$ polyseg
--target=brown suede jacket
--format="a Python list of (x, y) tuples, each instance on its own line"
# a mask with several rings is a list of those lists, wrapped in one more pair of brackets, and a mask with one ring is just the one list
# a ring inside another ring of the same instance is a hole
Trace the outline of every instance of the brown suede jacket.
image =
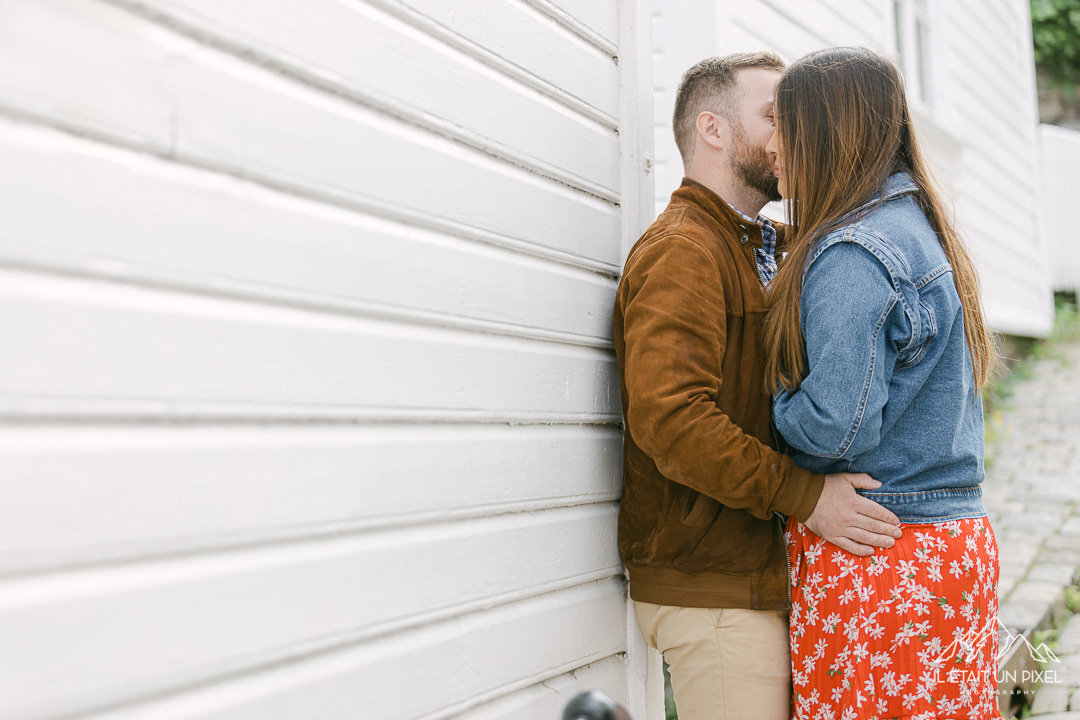
[(619, 550), (629, 573), (631, 598), (642, 602), (689, 607), (783, 609), (788, 606), (785, 546), (779, 512), (805, 521), (813, 510), (823, 487), (823, 477), (797, 467), (790, 458), (776, 451), (770, 421), (771, 400), (764, 388), (763, 324), (766, 312), (765, 294), (752, 251), (763, 244), (759, 227), (742, 219), (716, 193), (693, 181), (685, 179), (666, 209), (631, 249), (617, 292), (613, 316), (625, 427), (623, 489), (619, 521)]

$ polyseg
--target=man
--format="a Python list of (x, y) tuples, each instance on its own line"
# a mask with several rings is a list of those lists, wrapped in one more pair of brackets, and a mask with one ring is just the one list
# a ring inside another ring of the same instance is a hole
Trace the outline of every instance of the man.
[(763, 148), (772, 135), (773, 93), (784, 63), (769, 52), (707, 59), (686, 72), (675, 99), (674, 130), (686, 173), (669, 206), (630, 251), (616, 296), (614, 330), (625, 417), (624, 482), (619, 524), (619, 550), (629, 573), (631, 595), (642, 634), (668, 661), (680, 720), (771, 720), (789, 717), (790, 683), (787, 556), (779, 513), (793, 516), (840, 547), (862, 556), (891, 545), (899, 534), (897, 517), (854, 490), (881, 485), (866, 475), (814, 475), (775, 450), (770, 424), (770, 398), (765, 389), (762, 329), (766, 312), (766, 288), (776, 270), (774, 228), (758, 213), (769, 200), (779, 199), (773, 165)]

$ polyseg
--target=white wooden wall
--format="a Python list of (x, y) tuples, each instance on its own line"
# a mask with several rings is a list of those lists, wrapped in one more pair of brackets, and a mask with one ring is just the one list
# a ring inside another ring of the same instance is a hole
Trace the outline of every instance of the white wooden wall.
[(598, 687), (644, 714), (645, 659), (629, 621), (615, 540), (620, 448), (618, 393), (610, 337), (610, 303), (625, 250), (652, 216), (649, 176), (648, 13), (642, 0), (9, 0), (0, 7), (0, 315), (5, 336), (0, 372), (0, 718), (436, 718), (555, 718), (574, 691)]
[(1028, 0), (940, 0), (944, 46), (940, 69), (942, 94), (956, 123), (951, 131), (961, 139), (963, 148), (953, 189), (959, 218), (977, 257), (987, 312), (994, 329), (1004, 333), (1044, 337), (1053, 326), (1053, 303), (1050, 273), (1040, 247), (1038, 224), (1047, 199), (1040, 195), (1037, 89), (1035, 79)]
[(1080, 292), (1080, 226), (1077, 222), (1077, 200), (1080, 196), (1080, 132), (1045, 124), (1040, 126), (1042, 186), (1045, 197), (1045, 210), (1040, 227), (1045, 254), (1053, 260), (1050, 262), (1054, 291)]
[[(1036, 90), (1027, 0), (929, 0), (933, 39), (930, 51), (933, 105), (912, 102), (922, 140), (955, 209), (956, 217), (979, 266), (986, 309), (992, 326), (1001, 333), (1044, 336), (1052, 327), (1053, 307), (1049, 278), (1040, 248), (1037, 216), (1046, 203), (1039, 193)], [(654, 0), (654, 92), (656, 100), (657, 206), (662, 209), (682, 177), (682, 166), (672, 138), (670, 116), (679, 79), (686, 68), (706, 56), (769, 49), (790, 61), (818, 48), (839, 45), (861, 45), (896, 56), (894, 5), (888, 0)]]

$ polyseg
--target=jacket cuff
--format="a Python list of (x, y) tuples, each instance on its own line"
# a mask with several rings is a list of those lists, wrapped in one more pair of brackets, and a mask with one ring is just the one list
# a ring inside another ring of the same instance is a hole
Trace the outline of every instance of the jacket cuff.
[(800, 522), (804, 524), (813, 512), (823, 489), (825, 475), (816, 474), (797, 466), (789, 458), (785, 458), (785, 464), (789, 464), (789, 471), (786, 478), (781, 482), (773, 501), (774, 509), (788, 516), (794, 517)]

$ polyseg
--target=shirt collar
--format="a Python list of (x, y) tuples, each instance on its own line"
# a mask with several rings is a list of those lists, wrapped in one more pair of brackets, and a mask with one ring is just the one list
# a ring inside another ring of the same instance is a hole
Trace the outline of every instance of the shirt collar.
[(726, 200), (724, 201), (729, 207), (743, 219), (748, 222), (760, 225), (763, 221), (770, 224), (768, 219), (759, 214), (757, 218), (753, 218), (744, 213)]
[(761, 247), (755, 247), (755, 252), (762, 253), (771, 259), (775, 254), (777, 239), (777, 235), (774, 227), (770, 219), (760, 214), (755, 218), (751, 218), (733, 205), (724, 200), (725, 204), (747, 222), (756, 224), (761, 229), (762, 235), (762, 242)]

